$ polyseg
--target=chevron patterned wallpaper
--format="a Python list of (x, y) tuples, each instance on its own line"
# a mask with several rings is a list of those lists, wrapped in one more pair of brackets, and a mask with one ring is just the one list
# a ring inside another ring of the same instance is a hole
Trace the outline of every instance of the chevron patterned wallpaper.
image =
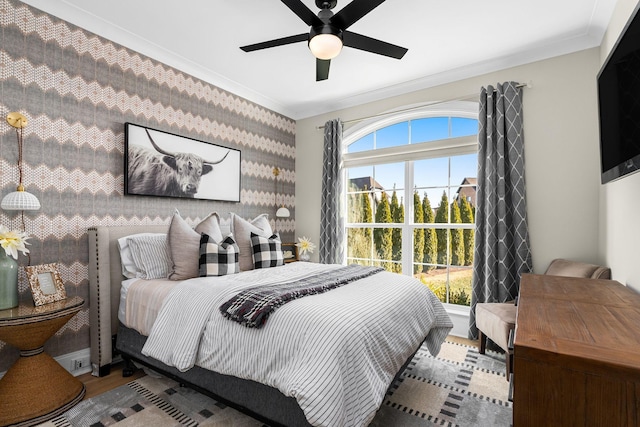
[[(27, 116), (29, 124), (24, 131), (24, 182), (27, 189), (39, 198), (43, 209), (25, 214), (25, 229), (31, 236), (31, 265), (57, 262), (68, 295), (79, 295), (89, 300), (87, 227), (100, 225), (167, 224), (175, 207), (193, 225), (212, 211), (218, 211), (226, 221), (231, 211), (249, 219), (265, 211), (285, 241), (293, 239), (295, 226), (295, 121), (70, 24), (15, 0), (0, 0), (0, 197), (15, 189), (18, 180), (16, 132), (4, 119), (9, 111), (19, 111)], [(241, 150), (242, 191), (240, 203), (235, 203), (124, 195), (124, 125), (126, 121)], [(86, 304), (82, 311), (48, 342), (45, 348), (53, 357), (89, 347), (89, 316)], [(278, 179), (277, 200), (291, 210), (291, 218), (274, 222), (276, 206), (276, 185), (272, 171), (277, 166), (282, 170)], [(0, 371), (5, 371), (18, 356), (16, 350), (0, 341)], [(0, 210), (0, 223), (13, 229), (21, 228), (21, 215)], [(31, 295), (25, 277), (21, 272), (20, 283), (21, 298), (31, 300)], [(30, 261), (22, 255), (18, 262), (24, 266)]]

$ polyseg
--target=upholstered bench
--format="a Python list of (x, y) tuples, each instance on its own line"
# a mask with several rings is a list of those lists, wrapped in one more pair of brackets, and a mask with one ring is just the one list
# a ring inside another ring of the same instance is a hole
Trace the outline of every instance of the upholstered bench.
[[(513, 368), (512, 363), (512, 353), (509, 349), (509, 332), (515, 328), (517, 307), (512, 301), (503, 303), (476, 303), (476, 325), (479, 331), (480, 346), (479, 350), (480, 354), (484, 354), (486, 349), (486, 343), (487, 337), (506, 352), (506, 379), (508, 380)], [(570, 277), (578, 277), (598, 279), (610, 279), (612, 273), (609, 268), (597, 265), (563, 259), (555, 259), (550, 264), (545, 273), (547, 275)]]
[(513, 302), (505, 303), (478, 303), (476, 306), (476, 325), (479, 330), (480, 345), (479, 354), (485, 354), (487, 337), (506, 352), (506, 376), (508, 380), (511, 370), (511, 360), (508, 342), (510, 331), (515, 328), (516, 314), (517, 307)]

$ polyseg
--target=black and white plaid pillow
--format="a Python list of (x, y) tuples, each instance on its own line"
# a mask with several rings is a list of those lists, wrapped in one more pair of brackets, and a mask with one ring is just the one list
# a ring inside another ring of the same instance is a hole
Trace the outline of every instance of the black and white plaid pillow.
[(202, 232), (200, 242), (199, 277), (212, 276), (220, 276), (230, 274), (234, 274), (239, 272), (239, 248), (231, 234), (226, 237), (222, 242), (218, 243), (213, 240), (208, 234)]
[(252, 255), (253, 257), (254, 268), (266, 268), (284, 265), (284, 258), (281, 246), (281, 242), (278, 235), (274, 234), (270, 237), (264, 237), (251, 232)]

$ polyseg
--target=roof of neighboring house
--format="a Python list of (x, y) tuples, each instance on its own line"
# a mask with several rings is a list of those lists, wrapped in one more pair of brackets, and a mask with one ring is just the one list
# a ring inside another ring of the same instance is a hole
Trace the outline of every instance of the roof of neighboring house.
[(465, 177), (462, 181), (456, 193), (457, 194), (459, 194), (461, 189), (466, 187), (462, 187), (464, 186), (469, 187), (467, 186), (472, 186), (475, 191), (477, 183), (477, 178), (475, 177)]
[(375, 189), (384, 190), (384, 187), (375, 180), (372, 176), (363, 177), (355, 178), (350, 179), (350, 183), (354, 185), (357, 189), (362, 190), (368, 190)]

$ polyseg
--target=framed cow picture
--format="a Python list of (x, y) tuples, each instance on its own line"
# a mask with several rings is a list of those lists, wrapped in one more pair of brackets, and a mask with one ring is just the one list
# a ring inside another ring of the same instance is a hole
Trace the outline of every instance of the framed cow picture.
[(160, 196), (240, 202), (241, 169), (241, 151), (239, 150), (193, 139), (130, 123), (125, 123), (125, 194), (132, 195)]

